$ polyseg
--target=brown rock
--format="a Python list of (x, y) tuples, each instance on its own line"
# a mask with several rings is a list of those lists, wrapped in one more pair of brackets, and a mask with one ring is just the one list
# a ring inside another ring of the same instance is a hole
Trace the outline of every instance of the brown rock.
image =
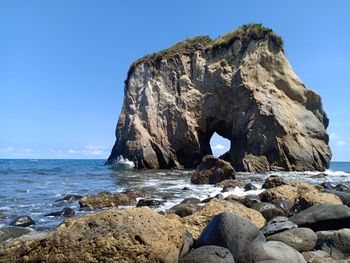
[(299, 196), (298, 189), (297, 187), (288, 185), (282, 185), (277, 187), (271, 188), (265, 191), (260, 194), (261, 200), (261, 201), (274, 203), (278, 200), (284, 198), (288, 200), (294, 204)]
[(198, 184), (216, 184), (224, 180), (231, 179), (235, 179), (235, 171), (228, 161), (227, 162), (216, 157), (211, 155), (207, 155), (203, 157), (202, 161), (193, 174), (191, 178), (191, 183)]
[(343, 204), (340, 198), (337, 196), (333, 194), (320, 192), (314, 190), (305, 193), (300, 196), (297, 201), (295, 205), (296, 212), (297, 211), (299, 211), (304, 210), (312, 206), (320, 204), (332, 204), (336, 205), (339, 204)]
[(220, 182), (215, 185), (217, 187), (223, 187), (221, 188), (228, 187), (243, 187), (245, 184), (243, 182), (233, 179), (228, 179), (224, 180)]
[(268, 189), (283, 185), (287, 184), (286, 183), (282, 177), (276, 175), (272, 175), (267, 178), (262, 186), (263, 189)]
[(224, 200), (232, 202), (238, 202), (242, 203), (244, 199), (243, 197), (232, 194), (230, 195), (225, 198), (224, 199)]
[(135, 205), (136, 203), (136, 198), (139, 197), (143, 197), (147, 196), (147, 192), (141, 189), (137, 190), (131, 191), (127, 191), (122, 193), (117, 193), (113, 194), (108, 192), (102, 192), (97, 195), (93, 195), (87, 196), (82, 197), (79, 202), (81, 208), (88, 208), (92, 209), (97, 208), (111, 207), (124, 206)]
[(185, 233), (185, 229), (178, 219), (174, 218), (170, 219), (158, 214), (150, 209), (146, 208), (133, 208), (122, 210), (110, 210), (73, 218), (66, 220), (50, 234), (46, 237), (29, 240), (18, 240), (0, 247), (0, 259), (4, 262), (116, 262), (178, 262), (178, 257), (184, 241)]
[(223, 212), (230, 212), (237, 215), (241, 216), (251, 221), (259, 228), (261, 228), (265, 225), (266, 221), (262, 215), (258, 212), (252, 209), (248, 208), (243, 205), (238, 203), (234, 203), (218, 199), (214, 199), (207, 203), (200, 210), (189, 216), (182, 218), (181, 221), (185, 226), (188, 231), (193, 235), (194, 239), (197, 239), (202, 231), (210, 220), (215, 216)]
[(180, 42), (164, 51), (144, 57), (132, 64), (125, 82), (124, 102), (116, 130), (116, 141), (107, 163), (115, 163), (122, 157), (133, 161), (137, 168), (169, 168), (183, 166), (187, 168), (194, 168), (200, 163), (203, 156), (211, 154), (210, 139), (215, 132), (231, 141), (233, 146), (225, 156), (237, 171), (300, 170), (325, 170), (329, 165), (331, 156), (326, 129), (328, 125), (328, 119), (323, 109), (320, 96), (307, 88), (294, 72), (285, 56), (280, 40), (272, 31), (262, 31), (260, 25), (249, 25), (240, 28), (222, 38), (212, 40), (207, 37), (198, 37)]

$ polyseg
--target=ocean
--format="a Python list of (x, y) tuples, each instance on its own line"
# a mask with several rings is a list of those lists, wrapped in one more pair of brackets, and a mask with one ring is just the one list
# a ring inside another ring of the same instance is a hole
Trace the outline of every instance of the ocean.
[[(120, 192), (130, 189), (145, 188), (152, 194), (152, 198), (165, 200), (164, 206), (158, 208), (159, 211), (168, 209), (185, 198), (192, 197), (203, 199), (217, 195), (222, 190), (212, 185), (194, 185), (190, 183), (191, 170), (134, 170), (131, 162), (125, 161), (113, 166), (104, 166), (105, 160), (26, 160), (2, 159), (0, 163), (0, 227), (7, 226), (16, 216), (29, 215), (37, 224), (31, 227), (35, 230), (40, 230), (57, 226), (65, 218), (57, 217), (46, 217), (47, 213), (58, 211), (65, 207), (73, 208), (77, 216), (90, 211), (80, 211), (78, 201), (73, 202), (57, 201), (68, 195), (87, 195), (96, 194), (103, 191)], [(261, 174), (247, 173), (237, 173), (237, 179), (246, 182), (253, 182), (259, 189), (245, 192), (242, 188), (236, 188), (230, 192), (221, 193), (225, 196), (232, 194), (240, 195), (255, 194), (262, 192), (261, 187), (263, 180), (273, 173), (284, 177), (288, 180), (299, 179), (313, 183), (332, 182), (337, 183), (350, 181), (350, 162), (332, 162), (330, 169), (325, 172), (326, 176), (322, 178), (314, 178), (321, 172), (274, 172)]]

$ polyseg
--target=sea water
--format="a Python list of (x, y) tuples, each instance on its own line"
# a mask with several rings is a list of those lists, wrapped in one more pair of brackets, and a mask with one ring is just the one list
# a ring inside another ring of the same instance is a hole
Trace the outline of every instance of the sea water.
[[(190, 183), (191, 170), (134, 170), (131, 162), (121, 161), (118, 165), (110, 166), (104, 166), (104, 160), (0, 160), (0, 227), (8, 225), (16, 216), (29, 215), (37, 224), (32, 229), (42, 229), (56, 227), (65, 218), (57, 217), (46, 217), (48, 213), (58, 211), (65, 207), (71, 207), (78, 216), (92, 211), (80, 211), (78, 201), (72, 202), (56, 201), (68, 195), (90, 195), (105, 191), (114, 193), (132, 189), (144, 188), (150, 192), (153, 199), (165, 200), (164, 205), (157, 210), (165, 210), (178, 203), (185, 198), (192, 197), (203, 199), (217, 195), (223, 189), (210, 185), (194, 185)], [(313, 183), (332, 182), (337, 183), (350, 181), (350, 162), (332, 162), (330, 169), (326, 171), (324, 177), (315, 176), (321, 172), (274, 172), (261, 174), (247, 173), (238, 173), (236, 177), (246, 183), (251, 182), (257, 186), (258, 190), (244, 192), (242, 188), (236, 188), (221, 194), (225, 195), (234, 194), (241, 196), (249, 194), (258, 194), (263, 191), (261, 187), (263, 180), (272, 174), (277, 174), (289, 180), (298, 179)]]

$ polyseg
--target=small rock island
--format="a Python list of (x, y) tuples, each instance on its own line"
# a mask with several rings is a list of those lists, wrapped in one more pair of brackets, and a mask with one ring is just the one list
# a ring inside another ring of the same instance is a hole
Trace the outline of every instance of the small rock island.
[(116, 141), (107, 163), (112, 164), (122, 157), (134, 161), (136, 168), (195, 168), (205, 155), (211, 154), (210, 140), (214, 132), (231, 141), (231, 148), (222, 158), (230, 162), (236, 171), (262, 172), (279, 170), (288, 171), (324, 170), (329, 167), (331, 156), (326, 130), (329, 121), (323, 109), (320, 96), (307, 88), (294, 72), (284, 53), (282, 39), (270, 29), (258, 24), (249, 24), (213, 40), (206, 36), (200, 36), (180, 42), (169, 48), (154, 54), (143, 57), (131, 65), (125, 85), (124, 101), (116, 130)]

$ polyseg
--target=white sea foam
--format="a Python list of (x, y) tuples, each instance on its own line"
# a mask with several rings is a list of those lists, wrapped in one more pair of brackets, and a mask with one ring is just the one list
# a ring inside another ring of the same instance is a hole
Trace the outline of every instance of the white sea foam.
[(118, 157), (117, 165), (118, 164), (123, 165), (127, 167), (133, 168), (135, 167), (134, 163), (126, 158), (120, 157)]

